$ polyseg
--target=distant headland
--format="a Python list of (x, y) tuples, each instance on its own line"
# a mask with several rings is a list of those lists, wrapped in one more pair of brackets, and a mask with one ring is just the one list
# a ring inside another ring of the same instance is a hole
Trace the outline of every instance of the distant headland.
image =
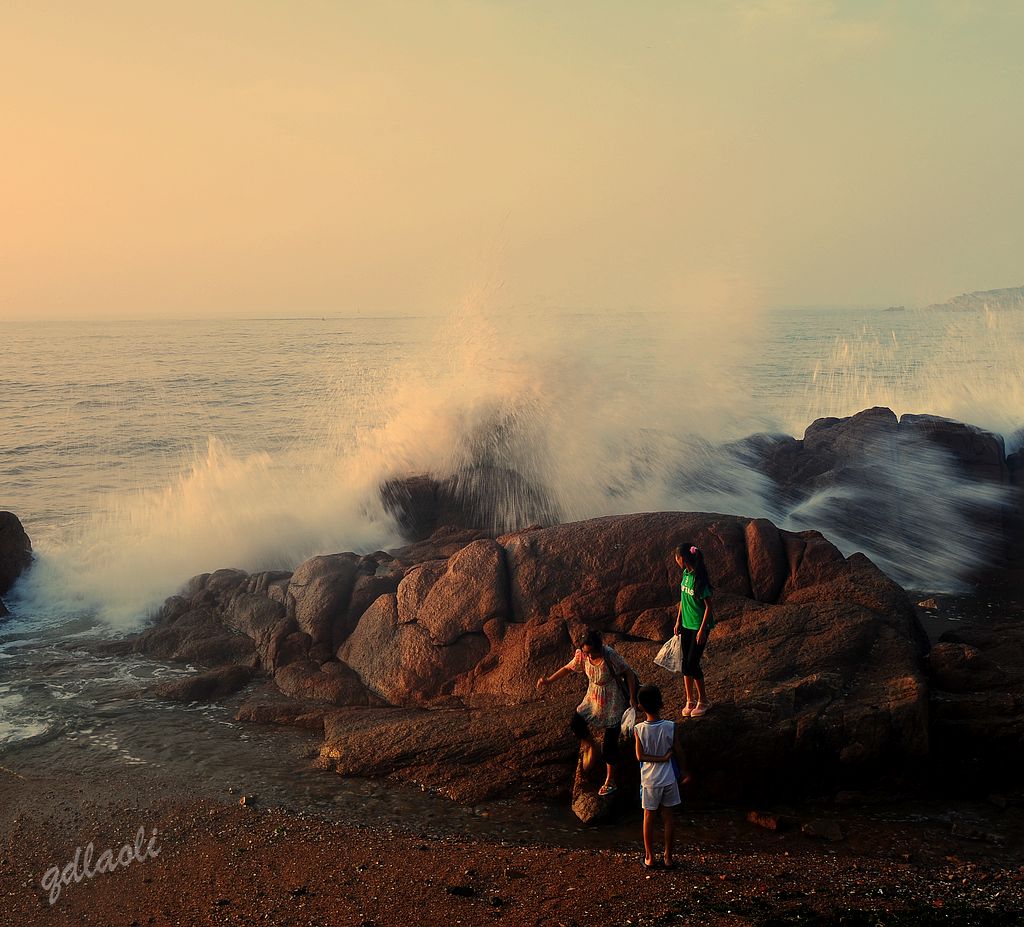
[(928, 305), (925, 309), (964, 310), (994, 309), (999, 310), (1024, 309), (1024, 286), (980, 291), (961, 294), (945, 302)]

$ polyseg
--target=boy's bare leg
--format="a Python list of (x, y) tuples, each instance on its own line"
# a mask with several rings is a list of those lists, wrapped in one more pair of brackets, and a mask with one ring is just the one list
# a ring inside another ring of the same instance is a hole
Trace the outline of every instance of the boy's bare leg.
[(654, 864), (653, 847), (656, 812), (644, 809), (643, 834), (645, 853), (645, 865), (650, 866)]
[(671, 866), (673, 860), (672, 855), (674, 831), (674, 807), (670, 807), (662, 805), (660, 809), (664, 830), (664, 861), (666, 866)]

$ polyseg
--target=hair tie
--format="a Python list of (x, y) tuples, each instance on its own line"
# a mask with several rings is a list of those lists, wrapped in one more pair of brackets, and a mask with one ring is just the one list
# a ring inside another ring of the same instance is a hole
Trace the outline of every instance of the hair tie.
[(695, 546), (691, 546), (690, 549), (690, 553), (696, 555), (698, 552), (698, 548)]

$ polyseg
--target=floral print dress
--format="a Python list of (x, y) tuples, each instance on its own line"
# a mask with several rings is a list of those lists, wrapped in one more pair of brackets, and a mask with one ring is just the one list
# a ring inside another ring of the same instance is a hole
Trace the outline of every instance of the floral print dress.
[(565, 667), (575, 672), (585, 673), (589, 683), (586, 695), (576, 710), (589, 724), (597, 728), (607, 728), (619, 725), (627, 705), (627, 700), (615, 676), (620, 675), (629, 668), (625, 660), (610, 646), (604, 646), (604, 660), (599, 663), (592, 662), (580, 649), (576, 650), (574, 658)]

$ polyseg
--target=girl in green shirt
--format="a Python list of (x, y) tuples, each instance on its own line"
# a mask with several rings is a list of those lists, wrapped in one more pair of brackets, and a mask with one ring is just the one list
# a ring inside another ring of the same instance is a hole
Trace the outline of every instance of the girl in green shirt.
[(699, 548), (691, 544), (683, 544), (674, 549), (676, 562), (684, 570), (680, 586), (680, 606), (674, 633), (681, 636), (683, 663), (683, 679), (686, 698), (686, 703), (681, 713), (682, 717), (701, 717), (711, 706), (706, 691), (703, 673), (700, 664), (709, 634), (714, 625), (711, 601), (712, 590), (709, 582), (703, 555)]

